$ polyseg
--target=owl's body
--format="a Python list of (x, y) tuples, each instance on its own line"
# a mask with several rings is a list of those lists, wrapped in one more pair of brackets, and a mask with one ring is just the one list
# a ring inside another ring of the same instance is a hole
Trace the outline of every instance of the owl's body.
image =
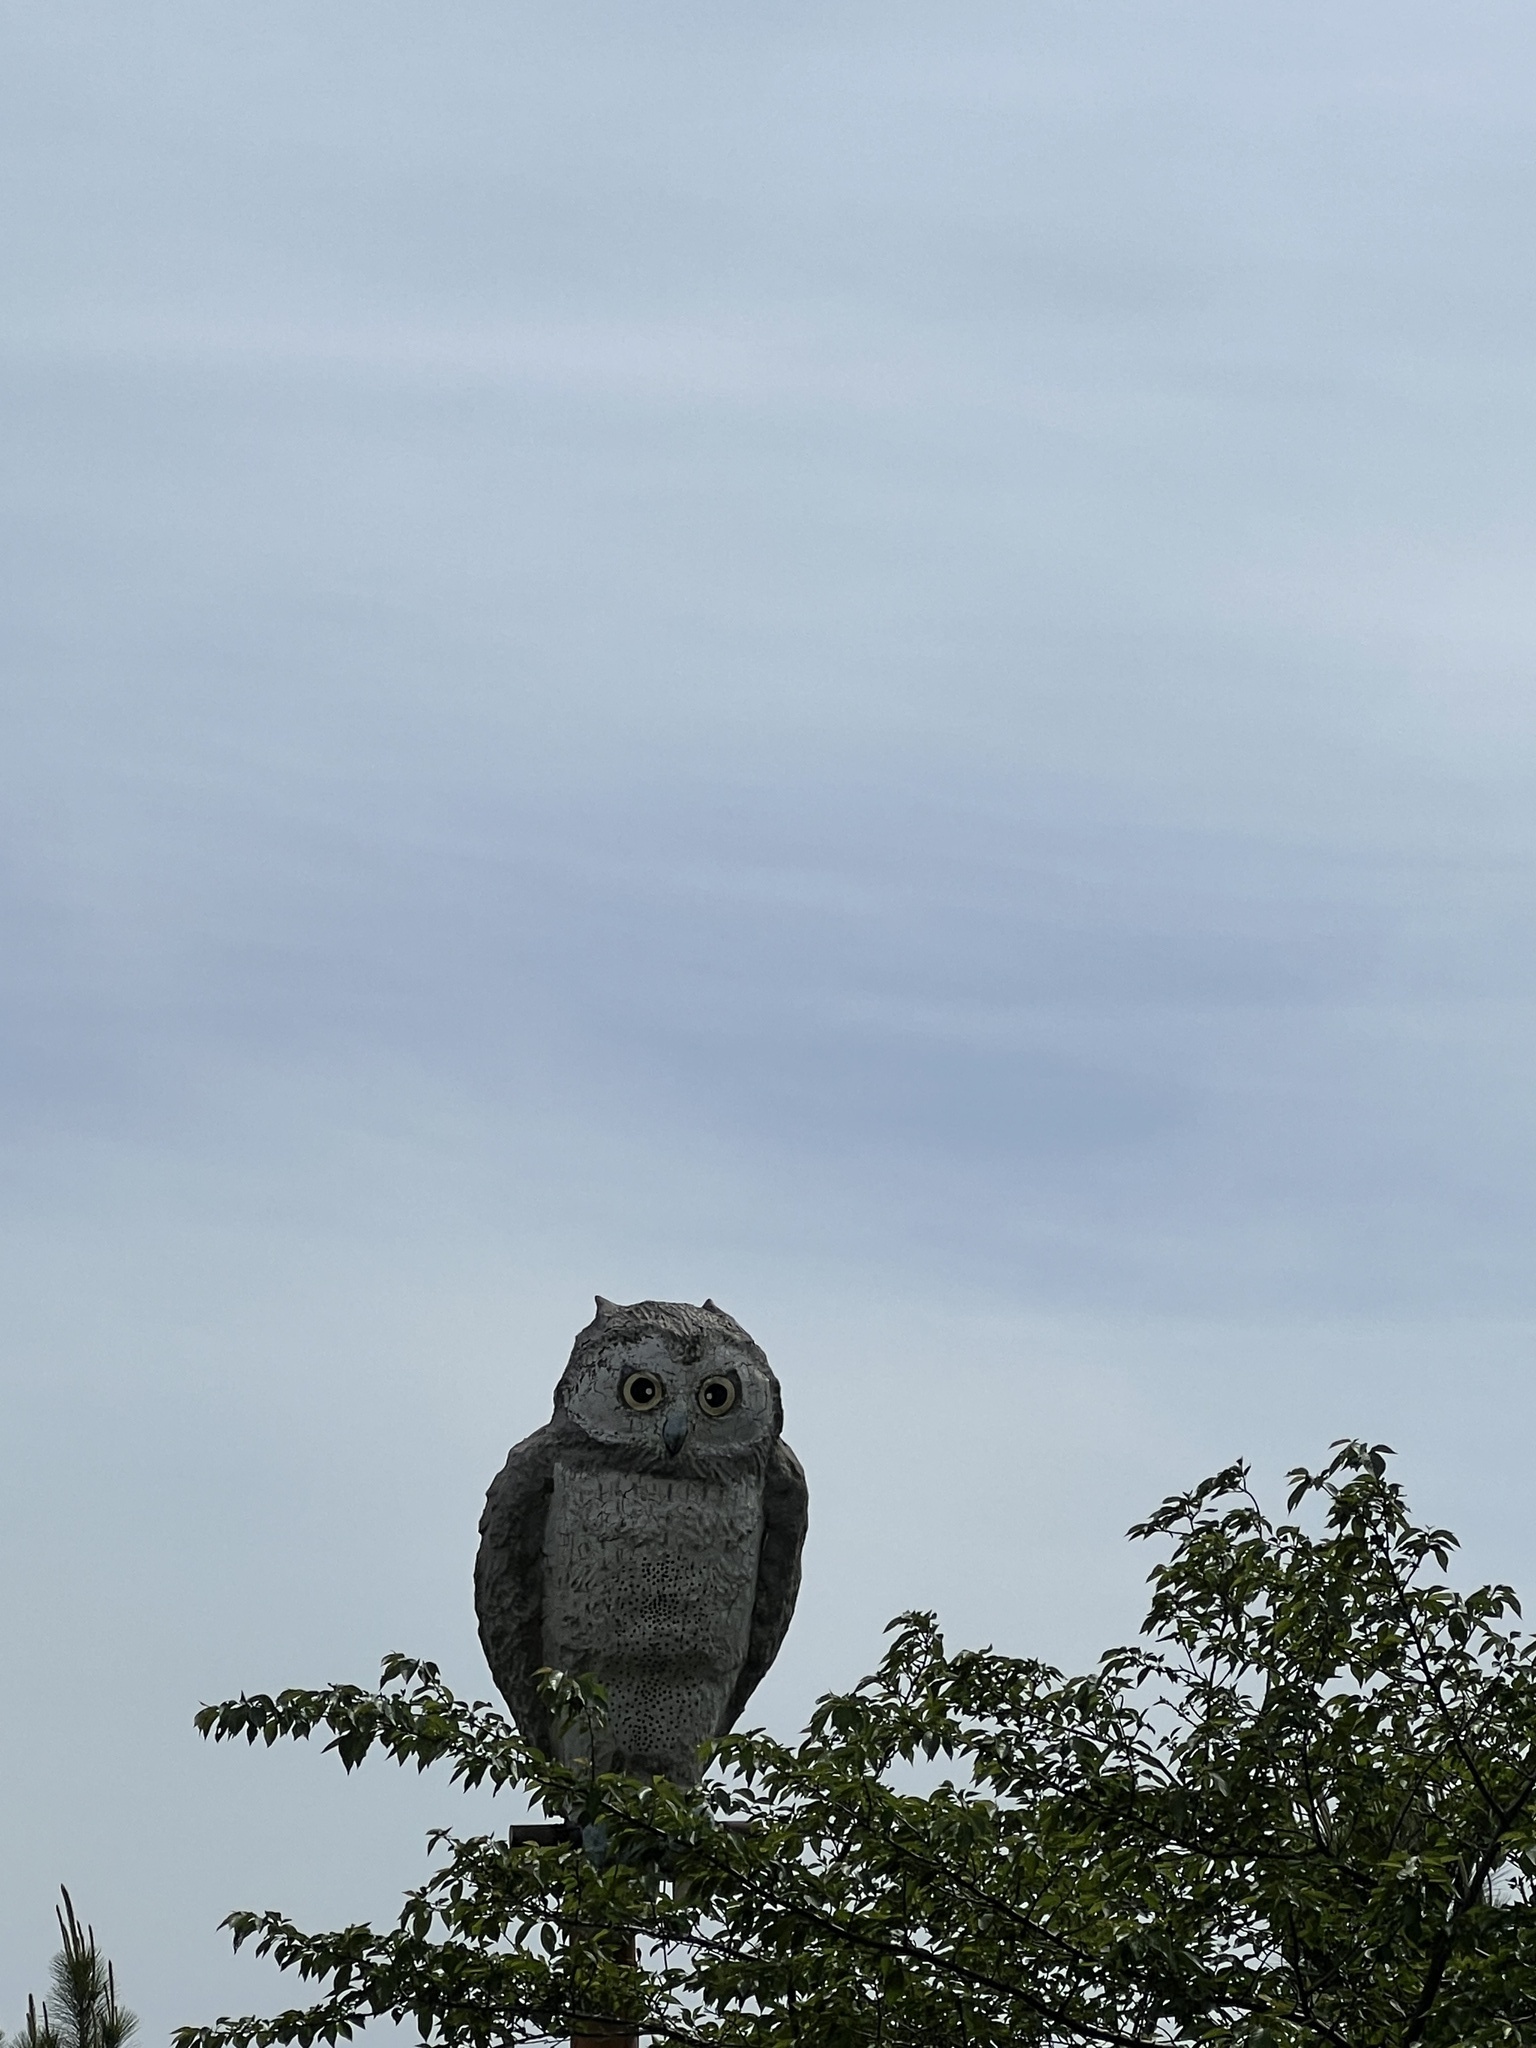
[[(527, 1738), (570, 1759), (591, 1752), (599, 1766), (695, 1781), (700, 1743), (730, 1727), (774, 1657), (793, 1611), (807, 1514), (804, 1474), (782, 1437), (778, 1386), (765, 1357), (743, 1329), (712, 1304), (641, 1303), (624, 1309), (600, 1300), (598, 1317), (578, 1338), (548, 1425), (514, 1449), (488, 1496), (476, 1577), (481, 1636), (494, 1678)], [(545, 1666), (598, 1677), (608, 1694), (607, 1722), (593, 1744), (585, 1728), (552, 1729), (534, 1677)]]

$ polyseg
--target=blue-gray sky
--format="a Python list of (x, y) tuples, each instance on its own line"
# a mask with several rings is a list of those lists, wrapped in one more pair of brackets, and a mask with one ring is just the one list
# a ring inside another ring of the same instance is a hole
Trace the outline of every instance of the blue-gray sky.
[(1536, 511), (1536, 20), (1525, 5), (1299, 4), (458, 4), (0, 3), (4, 680), (0, 709), (5, 1517), (0, 2024), (40, 1985), (61, 1878), (103, 1933), (150, 2034), (277, 1995), (214, 1929), (237, 1903), (343, 1920), (389, 1908), (449, 1796), (306, 1756), (207, 1753), (189, 1727), (201, 1699), (370, 1671), (400, 1646), (483, 1692), (467, 1583), (479, 1496), (510, 1441), (535, 1426), (592, 1293), (719, 1298), (768, 1345), (815, 1499), (803, 1611), (758, 1709), (788, 1733), (817, 1691), (868, 1668), (889, 1614), (933, 1603), (959, 1636), (1077, 1661), (1132, 1630), (1143, 1568), (1119, 1532), (1160, 1495), (1243, 1452), (1270, 1476), (1350, 1431), (1394, 1440), (1425, 1510), (1467, 1531), (1470, 1569), (1536, 1579), (1528, 1468), (1532, 1425)]

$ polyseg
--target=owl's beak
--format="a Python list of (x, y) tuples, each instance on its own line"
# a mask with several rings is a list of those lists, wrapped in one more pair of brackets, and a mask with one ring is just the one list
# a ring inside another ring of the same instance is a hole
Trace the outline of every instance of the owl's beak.
[(665, 1420), (662, 1431), (662, 1442), (668, 1456), (676, 1456), (689, 1433), (689, 1417), (686, 1409), (680, 1405), (670, 1410)]

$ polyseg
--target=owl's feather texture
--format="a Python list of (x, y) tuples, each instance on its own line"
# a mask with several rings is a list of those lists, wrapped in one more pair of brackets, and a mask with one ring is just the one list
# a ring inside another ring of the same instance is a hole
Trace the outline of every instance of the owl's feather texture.
[(513, 1448), (489, 1492), (479, 1527), (481, 1536), (475, 1571), (476, 1606), (481, 1640), (490, 1669), (521, 1733), (546, 1753), (554, 1748), (548, 1713), (537, 1693), (533, 1675), (543, 1666), (544, 1540), (559, 1438), (548, 1424)]
[(729, 1700), (724, 1719), (715, 1733), (725, 1733), (732, 1727), (776, 1657), (792, 1618), (801, 1580), (801, 1554), (808, 1521), (808, 1487), (800, 1460), (780, 1437), (773, 1444), (764, 1483), (764, 1519), (747, 1656)]
[[(522, 1733), (545, 1750), (689, 1783), (698, 1776), (698, 1745), (730, 1728), (776, 1655), (794, 1609), (807, 1516), (807, 1490), (801, 1465), (783, 1441), (780, 1391), (765, 1356), (741, 1326), (713, 1305), (644, 1302), (625, 1308), (599, 1300), (597, 1317), (577, 1338), (549, 1424), (514, 1448), (488, 1495), (475, 1578), (480, 1630), (490, 1669)], [(593, 1742), (589, 1731), (552, 1729), (534, 1677), (545, 1666), (592, 1674), (610, 1698), (606, 1727)]]

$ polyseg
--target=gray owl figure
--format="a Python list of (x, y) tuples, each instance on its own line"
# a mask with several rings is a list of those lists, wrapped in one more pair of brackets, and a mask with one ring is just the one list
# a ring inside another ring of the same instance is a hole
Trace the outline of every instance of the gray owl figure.
[(608, 1692), (607, 1720), (594, 1745), (596, 1766), (690, 1784), (700, 1777), (699, 1745), (730, 1728), (775, 1657), (794, 1611), (807, 1518), (807, 1488), (802, 1467), (783, 1439), (780, 1388), (763, 1352), (741, 1326), (715, 1306), (649, 1301), (623, 1307), (598, 1297), (596, 1318), (579, 1334), (555, 1395), (552, 1421), (514, 1448), (488, 1493), (475, 1572), (480, 1637), (494, 1679), (524, 1737), (570, 1762), (589, 1753), (588, 1733), (577, 1727), (558, 1740), (534, 1684), (541, 1666), (596, 1676)]

